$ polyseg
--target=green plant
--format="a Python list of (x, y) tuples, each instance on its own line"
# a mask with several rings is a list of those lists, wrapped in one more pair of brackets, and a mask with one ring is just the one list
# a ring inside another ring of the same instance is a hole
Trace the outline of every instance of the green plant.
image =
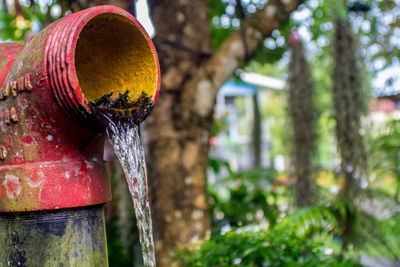
[(373, 158), (374, 164), (373, 168), (378, 175), (384, 175), (388, 173), (393, 175), (396, 180), (396, 189), (394, 195), (394, 199), (399, 203), (400, 187), (400, 120), (390, 120), (384, 127), (381, 132), (382, 132), (374, 141), (372, 145)]
[(186, 266), (190, 267), (203, 266), (217, 266), (221, 267), (226, 266), (292, 266), (361, 266), (359, 263), (333, 255), (326, 255), (325, 248), (322, 244), (305, 237), (300, 238), (294, 234), (286, 231), (277, 230), (269, 231), (240, 231), (238, 230), (229, 232), (224, 235), (219, 235), (208, 241), (203, 242), (198, 249), (185, 247), (178, 250), (174, 257), (179, 266)]
[(114, 218), (108, 221), (107, 222), (107, 228), (106, 226), (107, 234), (107, 242), (108, 254), (110, 265), (111, 266), (120, 266), (122, 267), (127, 266), (125, 267), (130, 266), (130, 260), (128, 256), (125, 252), (123, 246), (122, 241), (121, 241), (118, 229), (117, 219), (115, 218)]
[[(305, 237), (309, 236), (314, 233), (322, 231), (330, 234), (339, 233), (339, 224), (338, 219), (336, 215), (337, 214), (331, 207), (327, 206), (309, 206), (311, 207), (306, 207), (295, 210), (294, 212), (282, 219), (282, 221), (275, 228), (284, 231), (290, 232), (298, 236)], [(338, 212), (342, 214), (345, 212), (341, 211), (342, 212)], [(334, 209), (337, 211), (338, 209)]]
[(270, 168), (258, 168), (240, 172), (233, 172), (227, 162), (219, 159), (214, 158), (209, 160), (209, 164), (215, 173), (221, 172), (223, 167), (227, 169), (228, 173), (227, 177), (219, 179), (214, 183), (209, 185), (209, 199), (212, 224), (214, 232), (219, 232), (224, 225), (228, 225), (232, 227), (237, 227), (252, 224), (259, 224), (266, 221), (270, 227), (275, 225), (279, 216), (278, 201), (278, 193), (273, 187), (276, 175), (276, 171)]
[(384, 219), (378, 219), (366, 213), (361, 213), (361, 226), (355, 243), (360, 253), (370, 255), (377, 257), (383, 257), (400, 260), (400, 223), (399, 225), (400, 217), (399, 213)]
[[(379, 219), (361, 210), (355, 206), (350, 206), (342, 201), (333, 201), (324, 206), (321, 205), (301, 208), (296, 210), (281, 220), (274, 230), (285, 231), (290, 234), (294, 234), (300, 238), (309, 238), (315, 240), (322, 240), (317, 237), (323, 235), (326, 241), (329, 238), (335, 241), (338, 251), (343, 255), (360, 255), (364, 254), (371, 255), (378, 257), (386, 257), (396, 259), (400, 259), (400, 250), (398, 244), (400, 244), (400, 223), (399, 225), (400, 214), (396, 213), (388, 218)], [(348, 235), (347, 240), (349, 246), (344, 249), (343, 244), (344, 235)], [(352, 220), (351, 231), (347, 230), (349, 217), (352, 216)], [(325, 245), (330, 242), (324, 242)]]

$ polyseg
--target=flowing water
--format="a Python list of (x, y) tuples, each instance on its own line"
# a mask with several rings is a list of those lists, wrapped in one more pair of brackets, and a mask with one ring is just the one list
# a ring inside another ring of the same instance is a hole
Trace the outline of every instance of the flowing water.
[[(114, 152), (118, 158), (124, 171), (133, 202), (139, 231), (144, 265), (150, 267), (156, 266), (152, 224), (150, 205), (148, 197), (148, 190), (146, 166), (144, 151), (139, 131), (139, 126), (141, 122), (149, 116), (154, 106), (151, 97), (147, 97), (144, 93), (135, 101), (129, 104), (128, 98), (129, 92), (127, 91), (123, 94), (120, 93), (116, 99), (112, 98), (113, 93), (103, 96), (92, 103), (93, 113), (104, 125), (111, 144), (112, 144)], [(119, 109), (130, 109), (131, 113), (127, 117), (115, 111)]]
[(107, 128), (107, 133), (113, 146), (114, 152), (117, 156), (123, 168), (134, 205), (135, 212), (137, 220), (137, 224), (139, 231), (143, 257), (144, 265), (151, 267), (156, 266), (151, 215), (150, 206), (148, 196), (148, 190), (145, 157), (142, 143), (139, 132), (139, 127), (137, 124), (125, 121), (119, 121), (115, 122), (111, 121)]

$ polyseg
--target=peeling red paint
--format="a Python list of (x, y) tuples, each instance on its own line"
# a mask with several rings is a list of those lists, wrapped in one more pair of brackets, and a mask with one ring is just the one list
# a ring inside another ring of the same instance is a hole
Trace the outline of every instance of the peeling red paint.
[(4, 179), (3, 185), (6, 191), (6, 196), (11, 199), (19, 195), (21, 191), (20, 180), (19, 178), (15, 176), (10, 174), (6, 174), (5, 177), (5, 181)]
[(30, 174), (26, 176), (28, 181), (28, 185), (33, 188), (36, 187), (40, 186), (43, 182), (45, 177), (44, 172), (41, 170), (35, 170), (31, 172), (30, 173)]
[(0, 198), (4, 198), (6, 195), (6, 190), (5, 186), (1, 184), (0, 187)]
[(9, 136), (8, 135), (5, 139), (5, 144), (6, 144), (8, 149), (12, 149), (12, 138)]
[(16, 155), (13, 160), (14, 162), (14, 164), (21, 164), (25, 163), (25, 159), (24, 157), (20, 155)]
[(28, 145), (32, 145), (32, 144), (34, 140), (31, 135), (26, 135), (22, 137), (21, 140), (24, 144)]

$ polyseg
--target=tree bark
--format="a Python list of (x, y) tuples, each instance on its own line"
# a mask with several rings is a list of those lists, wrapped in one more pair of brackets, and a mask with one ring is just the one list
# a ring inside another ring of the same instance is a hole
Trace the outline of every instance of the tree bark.
[(162, 76), (162, 81), (159, 99), (151, 117), (146, 122), (146, 133), (148, 144), (148, 157), (149, 177), (152, 190), (152, 211), (154, 219), (156, 251), (159, 266), (168, 266), (170, 262), (168, 255), (176, 245), (189, 243), (205, 236), (209, 230), (209, 217), (207, 200), (205, 172), (208, 160), (208, 140), (213, 117), (213, 109), (217, 92), (221, 85), (231, 77), (236, 69), (244, 63), (247, 58), (242, 39), (243, 32), (246, 39), (248, 55), (251, 57), (267, 36), (277, 29), (303, 1), (297, 0), (270, 0), (266, 6), (248, 18), (243, 25), (243, 29), (232, 34), (211, 58), (203, 57), (211, 52), (210, 20), (208, 14), (208, 2), (204, 0), (188, 1), (168, 0), (158, 0), (151, 11), (157, 34), (155, 42), (159, 54)]
[(353, 32), (348, 18), (337, 18), (333, 44), (333, 54), (335, 65), (333, 72), (333, 95), (336, 123), (336, 130), (337, 148), (341, 158), (341, 173), (345, 180), (344, 186), (340, 193), (341, 199), (346, 208), (346, 214), (342, 236), (342, 248), (347, 248), (354, 238), (356, 234), (357, 224), (357, 215), (354, 206), (354, 202), (362, 179), (366, 179), (367, 175), (367, 156), (363, 141), (363, 137), (360, 133), (362, 112), (365, 107), (362, 84), (362, 73), (358, 65), (357, 50)]
[(257, 90), (253, 96), (252, 95), (253, 109), (253, 122), (252, 137), (252, 141), (253, 163), (253, 167), (261, 167), (262, 165), (262, 136), (261, 121), (261, 117), (258, 100), (258, 94)]
[(292, 143), (291, 160), (293, 167), (293, 174), (296, 179), (295, 189), (296, 203), (298, 207), (313, 205), (315, 200), (314, 194), (313, 167), (313, 159), (315, 155), (315, 142), (316, 136), (315, 127), (316, 113), (313, 101), (314, 90), (310, 71), (305, 56), (303, 45), (297, 34), (297, 31), (293, 31), (290, 38), (291, 58), (289, 66), (290, 73), (289, 84), (289, 113), (293, 129), (292, 138)]
[(148, 158), (149, 180), (152, 190), (152, 210), (155, 234), (155, 241), (157, 261), (159, 266), (169, 266), (169, 259), (168, 255), (178, 243), (186, 244), (192, 240), (204, 237), (209, 227), (209, 220), (206, 189), (206, 183), (204, 173), (207, 165), (208, 123), (211, 118), (191, 124), (182, 121), (182, 112), (181, 108), (183, 87), (191, 77), (195, 76), (200, 66), (205, 59), (195, 54), (176, 49), (176, 47), (164, 44), (164, 39), (195, 50), (211, 52), (211, 40), (207, 1), (164, 1), (158, 0), (155, 8), (152, 12), (157, 34), (155, 42), (159, 56), (162, 75), (162, 83), (158, 102), (151, 117), (146, 121), (146, 132), (148, 140)]
[(367, 165), (366, 167), (367, 159), (364, 144), (360, 133), (361, 125), (361, 117), (364, 106), (365, 108), (361, 76), (361, 72), (359, 68), (356, 47), (353, 33), (350, 24), (348, 20), (337, 19), (335, 32), (333, 49), (335, 66), (333, 74), (333, 95), (336, 123), (336, 131), (337, 147), (341, 157), (341, 172), (345, 179), (345, 183), (341, 193), (343, 198), (352, 202), (356, 194), (357, 184), (361, 178), (366, 178)]

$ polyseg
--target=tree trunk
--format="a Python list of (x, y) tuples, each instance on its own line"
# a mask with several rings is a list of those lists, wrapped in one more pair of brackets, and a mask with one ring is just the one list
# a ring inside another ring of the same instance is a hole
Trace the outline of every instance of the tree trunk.
[(247, 58), (242, 39), (243, 34), (246, 39), (248, 55), (251, 56), (267, 36), (284, 22), (302, 1), (296, 0), (288, 0), (284, 1), (272, 0), (261, 10), (249, 17), (242, 27), (242, 32), (238, 31), (228, 38), (218, 51), (210, 58), (204, 56), (211, 52), (210, 20), (208, 14), (208, 1), (204, 0), (188, 1), (168, 0), (157, 0), (152, 11), (153, 20), (157, 33), (155, 41), (160, 60), (162, 75), (162, 82), (159, 100), (151, 116), (146, 123), (149, 154), (148, 158), (149, 177), (152, 188), (152, 211), (154, 219), (156, 251), (159, 266), (168, 266), (170, 262), (168, 255), (177, 244), (186, 244), (204, 237), (209, 230), (209, 217), (207, 200), (205, 172), (208, 160), (208, 139), (213, 116), (213, 108), (218, 88), (233, 75), (234, 71), (244, 63)]
[(211, 113), (207, 119), (199, 120), (195, 117), (190, 124), (182, 120), (181, 104), (183, 100), (181, 96), (185, 83), (196, 74), (205, 59), (195, 54), (180, 50), (173, 46), (164, 45), (165, 40), (189, 47), (194, 50), (211, 53), (211, 40), (207, 1), (163, 1), (159, 0), (153, 12), (153, 19), (157, 32), (155, 43), (159, 55), (162, 74), (162, 82), (159, 100), (151, 116), (146, 123), (149, 154), (148, 158), (149, 178), (152, 189), (152, 213), (154, 218), (155, 240), (157, 262), (159, 266), (169, 266), (169, 260), (168, 255), (177, 244), (181, 243), (185, 244), (193, 240), (204, 237), (209, 228), (209, 219), (206, 189), (205, 170), (207, 166), (208, 130), (212, 121)]
[(361, 125), (361, 114), (365, 106), (362, 87), (361, 72), (358, 63), (357, 52), (355, 42), (350, 23), (347, 18), (337, 18), (333, 46), (335, 66), (333, 74), (333, 94), (336, 123), (336, 129), (337, 147), (341, 157), (341, 173), (345, 180), (344, 188), (341, 189), (341, 198), (345, 205), (346, 209), (346, 214), (342, 236), (343, 240), (342, 247), (346, 248), (355, 236), (357, 217), (354, 207), (354, 200), (359, 187), (360, 180), (367, 178), (367, 157), (362, 137), (360, 133)]
[(312, 180), (313, 171), (313, 160), (315, 149), (315, 109), (313, 103), (313, 88), (310, 71), (304, 53), (303, 45), (295, 29), (291, 34), (290, 38), (291, 58), (289, 66), (290, 71), (289, 88), (289, 112), (293, 128), (293, 145), (291, 153), (291, 158), (294, 175), (296, 179), (295, 189), (296, 205), (300, 207), (314, 204), (313, 179)]
[(258, 100), (258, 93), (257, 90), (253, 96), (252, 95), (253, 109), (253, 119), (252, 140), (253, 162), (253, 167), (261, 167), (262, 155), (262, 136), (261, 121), (261, 117)]
[(365, 106), (362, 86), (360, 69), (358, 66), (358, 61), (354, 38), (350, 24), (347, 20), (337, 19), (334, 38), (334, 47), (333, 45), (335, 65), (333, 76), (333, 90), (336, 125), (336, 133), (338, 150), (341, 156), (341, 171), (345, 179), (345, 184), (342, 193), (344, 199), (352, 200), (356, 191), (356, 182), (366, 177), (366, 155), (362, 137), (360, 134), (361, 124), (361, 114)]

